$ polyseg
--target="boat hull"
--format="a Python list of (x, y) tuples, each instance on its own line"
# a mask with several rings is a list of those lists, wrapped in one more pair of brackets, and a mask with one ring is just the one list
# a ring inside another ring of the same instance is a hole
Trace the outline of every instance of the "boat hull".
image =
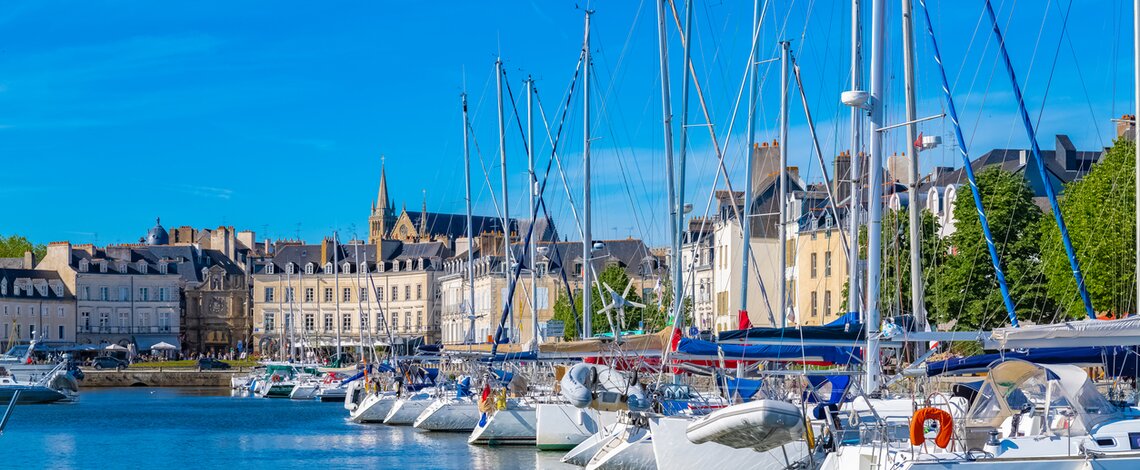
[(493, 414), (482, 417), (468, 439), (468, 444), (479, 445), (535, 445), (537, 433), (536, 426), (537, 419), (535, 407), (526, 405), (518, 405), (506, 409), (496, 410)]
[(43, 386), (31, 385), (16, 385), (10, 386), (0, 387), (0, 404), (6, 405), (11, 399), (16, 390), (20, 391), (16, 404), (39, 404), (52, 403), (67, 399), (67, 395), (61, 392)]
[(724, 470), (746, 469), (751, 470), (772, 470), (788, 468), (808, 455), (808, 449), (804, 441), (796, 441), (783, 447), (763, 452), (758, 452), (750, 448), (736, 449), (712, 442), (701, 444), (692, 443), (687, 437), (687, 427), (694, 419), (682, 417), (663, 417), (650, 420), (649, 424), (652, 435), (652, 446), (659, 470), (711, 469)]
[(616, 432), (605, 440), (586, 466), (586, 470), (648, 470), (657, 468), (656, 457), (654, 453), (650, 429), (646, 426), (619, 423), (615, 428)]
[(412, 397), (398, 400), (392, 407), (388, 414), (382, 420), (384, 424), (391, 425), (412, 425), (416, 420), (434, 401), (428, 396), (414, 396)]
[(383, 422), (397, 400), (394, 392), (384, 392), (380, 393), (374, 393), (366, 395), (362, 400), (350, 413), (350, 418), (353, 422), (360, 423), (378, 423)]
[(427, 407), (417, 418), (413, 424), (415, 428), (428, 431), (461, 432), (471, 432), (477, 425), (481, 415), (476, 402), (471, 399), (452, 399), (437, 400)]
[(581, 409), (569, 404), (550, 404), (544, 403), (536, 405), (536, 446), (541, 450), (568, 450), (572, 449), (607, 426), (611, 425), (616, 422), (617, 416), (615, 412), (604, 412), (589, 408)]

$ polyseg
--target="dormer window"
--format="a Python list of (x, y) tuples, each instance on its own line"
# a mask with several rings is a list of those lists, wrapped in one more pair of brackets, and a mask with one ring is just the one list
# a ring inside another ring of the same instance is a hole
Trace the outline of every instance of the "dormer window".
[(8, 283), (6, 278), (2, 278), (1, 280), (0, 278), (0, 296), (6, 296), (8, 291), (7, 287)]
[(99, 267), (100, 273), (106, 273), (107, 271), (107, 263), (105, 260), (101, 260), (100, 262), (99, 260)]
[(378, 261), (377, 266), (377, 272), (381, 273), (386, 271), (387, 263), (383, 261)]
[(145, 274), (147, 273), (147, 265), (146, 261), (140, 260), (137, 264), (137, 268), (140, 273)]
[(274, 274), (275, 266), (273, 263), (268, 263), (265, 267), (265, 273), (268, 274)]
[(398, 260), (394, 260), (392, 264), (392, 270), (395, 272), (399, 272), (401, 267), (402, 262)]
[(47, 296), (47, 288), (46, 284), (41, 284), (36, 286), (36, 290), (39, 292), (40, 296), (45, 297)]
[(88, 272), (89, 268), (89, 261), (86, 259), (82, 259), (79, 263), (79, 272)]
[(367, 263), (365, 262), (360, 262), (358, 268), (358, 272), (363, 273), (367, 273), (368, 271)]
[(56, 297), (63, 297), (63, 286), (61, 283), (57, 282), (53, 282), (51, 286), (53, 292)]
[(330, 261), (330, 263), (326, 263), (323, 268), (323, 270), (325, 274), (332, 274), (333, 272), (333, 265)]
[(288, 263), (286, 266), (286, 274), (295, 274), (295, 264), (293, 263)]
[(169, 266), (167, 262), (162, 262), (158, 263), (158, 270), (160, 274), (167, 274), (168, 272)]
[(350, 262), (345, 262), (342, 267), (342, 272), (345, 273), (350, 273), (351, 271), (351, 266), (352, 266)]
[(315, 267), (313, 263), (307, 263), (305, 267), (305, 274), (313, 274), (314, 272)]
[(547, 274), (548, 267), (548, 263), (544, 262), (540, 262), (536, 264), (536, 272), (537, 276), (542, 277)]

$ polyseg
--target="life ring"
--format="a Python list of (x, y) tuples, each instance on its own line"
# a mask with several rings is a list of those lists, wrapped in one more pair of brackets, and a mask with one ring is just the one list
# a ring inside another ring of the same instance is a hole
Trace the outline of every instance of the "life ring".
[(950, 443), (953, 431), (953, 419), (949, 412), (936, 408), (929, 407), (920, 409), (913, 415), (910, 427), (910, 440), (913, 445), (917, 446), (922, 445), (926, 441), (925, 432), (925, 420), (936, 420), (939, 425), (939, 430), (934, 442), (937, 447), (945, 449)]
[(275, 383), (278, 383), (282, 381), (283, 380), (281, 376), (277, 375), (273, 375), (271, 378), (271, 381)]

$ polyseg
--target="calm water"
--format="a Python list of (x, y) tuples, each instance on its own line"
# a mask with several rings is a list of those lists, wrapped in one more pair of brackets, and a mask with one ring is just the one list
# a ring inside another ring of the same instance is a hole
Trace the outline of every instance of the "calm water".
[(115, 389), (84, 389), (78, 403), (18, 406), (0, 440), (0, 468), (92, 468), (271, 468), (275, 470), (299, 468), (396, 468), (469, 469), (570, 468), (558, 462), (562, 453), (538, 452), (533, 448), (486, 448), (466, 445), (466, 434), (423, 433), (408, 427), (354, 424), (346, 420), (347, 413), (340, 403), (295, 402), (290, 400), (231, 397), (226, 389), (119, 388)]

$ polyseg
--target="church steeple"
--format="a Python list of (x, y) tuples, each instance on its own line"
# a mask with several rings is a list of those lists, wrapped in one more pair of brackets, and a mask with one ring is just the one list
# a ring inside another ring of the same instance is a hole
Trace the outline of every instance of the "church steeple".
[(369, 220), (369, 243), (376, 244), (386, 237), (391, 229), (396, 215), (394, 210), (394, 206), (388, 196), (385, 164), (382, 156), (382, 167), (377, 199), (372, 204), (372, 208)]

